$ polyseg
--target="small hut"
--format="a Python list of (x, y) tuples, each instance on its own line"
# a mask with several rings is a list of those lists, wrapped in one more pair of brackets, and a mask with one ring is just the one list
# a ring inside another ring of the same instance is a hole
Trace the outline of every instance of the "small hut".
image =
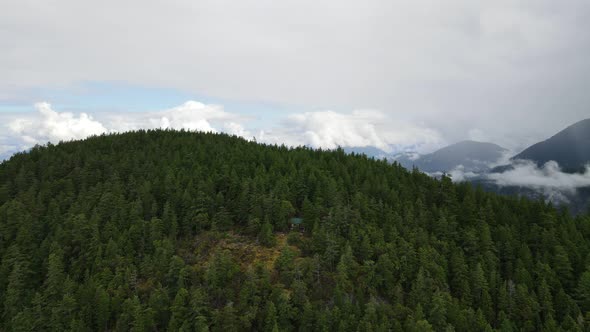
[(297, 217), (295, 217), (290, 219), (290, 224), (291, 230), (293, 230), (297, 229), (302, 232), (304, 231), (303, 218)]

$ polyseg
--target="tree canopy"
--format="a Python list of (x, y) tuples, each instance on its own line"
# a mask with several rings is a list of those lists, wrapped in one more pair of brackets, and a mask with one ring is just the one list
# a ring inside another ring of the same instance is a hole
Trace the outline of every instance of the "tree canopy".
[[(358, 331), (581, 331), (590, 329), (590, 216), (574, 216), (543, 201), (495, 195), (466, 184), (454, 184), (449, 177), (434, 179), (414, 169), (409, 171), (397, 164), (336, 150), (329, 151), (260, 144), (224, 134), (155, 130), (98, 136), (82, 140), (36, 147), (0, 163), (0, 331), (54, 330), (59, 331), (242, 331)], [(290, 219), (302, 217), (303, 228), (291, 231)]]

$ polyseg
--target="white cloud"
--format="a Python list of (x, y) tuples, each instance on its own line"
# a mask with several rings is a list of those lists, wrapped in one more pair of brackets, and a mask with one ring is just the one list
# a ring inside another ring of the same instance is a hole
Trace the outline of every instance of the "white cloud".
[(486, 142), (490, 141), (490, 139), (481, 129), (473, 128), (468, 131), (468, 138), (471, 140), (482, 142)]
[(422, 156), (421, 154), (413, 151), (406, 151), (408, 152), (403, 152), (393, 155), (391, 158), (392, 161), (397, 160), (399, 161), (400, 160), (406, 159), (410, 161), (415, 161), (421, 158)]
[(348, 113), (329, 111), (308, 112), (292, 114), (262, 130), (254, 131), (244, 125), (253, 119), (225, 111), (222, 106), (205, 104), (194, 101), (188, 101), (183, 104), (166, 110), (146, 112), (98, 113), (96, 119), (85, 113), (76, 114), (54, 111), (49, 103), (36, 103), (37, 114), (15, 115), (8, 121), (8, 137), (0, 138), (0, 144), (9, 145), (15, 150), (22, 150), (34, 145), (73, 139), (80, 139), (97, 134), (143, 129), (167, 128), (228, 133), (250, 139), (254, 137), (260, 142), (293, 146), (306, 145), (311, 147), (332, 149), (338, 147), (377, 147), (387, 152), (396, 151), (432, 149), (445, 143), (435, 130), (405, 122), (393, 121), (385, 114), (377, 111), (359, 110)]
[(254, 136), (240, 124), (235, 122), (226, 122), (224, 125), (225, 130), (224, 131), (229, 134), (234, 135), (235, 135), (249, 139), (250, 138)]
[(98, 135), (107, 132), (107, 129), (99, 122), (95, 120), (88, 114), (82, 113), (78, 116), (68, 112), (59, 113), (53, 110), (50, 104), (45, 102), (41, 102), (34, 105), (38, 112), (38, 117), (32, 118), (17, 118), (10, 122), (8, 126), (13, 133), (20, 136), (23, 141), (27, 144), (32, 145), (49, 141), (54, 142), (62, 141), (73, 139), (81, 139), (93, 135)]
[(73, 88), (78, 82), (115, 81), (174, 89), (223, 99), (271, 102), (306, 109), (326, 109), (349, 110), (369, 107), (379, 109), (400, 121), (424, 120), (426, 127), (437, 129), (449, 142), (464, 139), (470, 128), (478, 128), (494, 141), (510, 149), (523, 142), (536, 141), (588, 115), (590, 75), (588, 58), (590, 48), (590, 26), (590, 2), (581, 0), (524, 0), (520, 1), (426, 0), (407, 1), (385, 0), (350, 1), (346, 0), (225, 1), (195, 1), (173, 0), (158, 2), (105, 0), (93, 3), (71, 0), (55, 2), (3, 1), (0, 13), (0, 78), (0, 100), (36, 100), (35, 91), (45, 88)]
[[(454, 182), (481, 180), (494, 184), (500, 187), (516, 187), (528, 189), (533, 193), (541, 194), (547, 199), (555, 203), (569, 203), (571, 197), (575, 197), (578, 189), (590, 186), (590, 165), (588, 165), (583, 173), (569, 173), (563, 172), (556, 161), (550, 161), (540, 167), (531, 161), (525, 160), (511, 161), (503, 166), (509, 166), (506, 171), (491, 173), (478, 173), (467, 171), (460, 165), (449, 172)], [(440, 173), (435, 173), (431, 176), (438, 176), (443, 175)]]
[(207, 105), (194, 101), (188, 101), (184, 104), (162, 112), (155, 112), (149, 115), (149, 120), (153, 128), (174, 129), (184, 129), (196, 131), (214, 132), (218, 131), (211, 126), (211, 121), (224, 120), (229, 120), (236, 116), (224, 112), (222, 107), (215, 105)]
[(75, 114), (68, 112), (56, 112), (47, 101), (34, 104), (37, 111), (35, 114), (15, 115), (8, 121), (7, 130), (9, 135), (0, 139), (0, 143), (4, 142), (6, 152), (26, 149), (36, 144), (82, 139), (92, 135), (98, 135), (104, 133), (129, 131), (129, 130), (162, 128), (167, 129), (183, 129), (195, 131), (205, 131), (218, 132), (215, 123), (224, 128), (226, 132), (239, 135), (250, 134), (237, 122), (245, 118), (224, 111), (222, 107), (217, 105), (208, 105), (194, 101), (188, 101), (181, 105), (167, 110), (148, 112), (130, 112), (115, 114), (101, 114), (101, 120), (97, 119), (85, 113)]
[(452, 170), (448, 173), (454, 182), (460, 182), (467, 181), (472, 178), (473, 178), (479, 175), (478, 174), (474, 172), (470, 171), (465, 171), (465, 169), (463, 165), (458, 165), (457, 167)]
[[(467, 181), (475, 179), (482, 179), (490, 181), (499, 186), (510, 186), (525, 187), (538, 190), (556, 190), (568, 193), (573, 193), (579, 188), (590, 186), (590, 165), (588, 165), (583, 173), (566, 173), (561, 170), (558, 163), (554, 161), (549, 161), (540, 167), (532, 161), (528, 160), (520, 160), (516, 161), (510, 161), (503, 166), (507, 169), (502, 172), (491, 172), (481, 173), (466, 171), (462, 164), (458, 166), (449, 172), (455, 182)], [(441, 174), (436, 172), (435, 176)]]
[(374, 121), (378, 120), (382, 120), (382, 114), (368, 113), (357, 111), (349, 115), (338, 113), (331, 111), (321, 111), (319, 112), (309, 112), (290, 116), (289, 122), (302, 132), (305, 143), (315, 147), (331, 148), (335, 148), (339, 146), (374, 146), (383, 150), (389, 149), (388, 145), (377, 132)]
[(557, 162), (553, 161), (549, 161), (541, 167), (530, 161), (520, 161), (512, 164), (514, 168), (501, 173), (492, 173), (485, 175), (488, 179), (493, 181), (500, 186), (516, 186), (527, 187), (537, 189), (552, 189), (572, 193), (578, 188), (590, 186), (590, 165), (587, 166), (584, 173), (568, 173), (562, 172)]
[(306, 145), (318, 148), (334, 149), (339, 146), (346, 147), (363, 147), (372, 146), (387, 152), (398, 151), (410, 147), (416, 150), (429, 149), (435, 146), (439, 146), (444, 142), (435, 130), (393, 120), (383, 113), (378, 111), (364, 110), (357, 110), (350, 113), (342, 113), (331, 111), (306, 112), (290, 115), (283, 123), (281, 128), (266, 132), (258, 139), (273, 143), (284, 142), (291, 145)]
[(119, 114), (107, 114), (104, 121), (112, 131), (122, 132), (131, 130), (142, 129), (153, 129), (157, 128), (170, 129), (183, 129), (197, 131), (214, 132), (218, 132), (217, 125), (224, 126), (246, 118), (230, 113), (224, 111), (222, 106), (218, 105), (205, 104), (195, 101), (188, 101), (183, 104), (166, 110), (147, 112), (127, 112)]

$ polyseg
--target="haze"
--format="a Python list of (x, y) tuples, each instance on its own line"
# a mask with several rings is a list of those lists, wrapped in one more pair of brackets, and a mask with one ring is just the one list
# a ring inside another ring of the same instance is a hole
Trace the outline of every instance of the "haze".
[(404, 151), (426, 152), (463, 139), (495, 142), (515, 152), (590, 115), (590, 61), (590, 1), (421, 1), (265, 1), (243, 2), (211, 1), (171, 1), (154, 3), (142, 1), (102, 1), (92, 6), (80, 1), (4, 1), (0, 13), (0, 139), (0, 151), (7, 155), (38, 143), (83, 137), (90, 134), (141, 128), (167, 127), (229, 132), (267, 142), (330, 148), (337, 146), (374, 146), (389, 152)]

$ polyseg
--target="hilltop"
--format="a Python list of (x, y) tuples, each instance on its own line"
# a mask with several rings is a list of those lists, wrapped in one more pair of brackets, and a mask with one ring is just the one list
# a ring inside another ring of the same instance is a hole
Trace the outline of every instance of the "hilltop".
[[(407, 331), (573, 330), (586, 328), (590, 310), (590, 217), (583, 215), (573, 217), (542, 201), (487, 193), (467, 183), (455, 184), (445, 175), (436, 180), (419, 171), (338, 149), (329, 151), (260, 144), (222, 134), (154, 130), (97, 136), (82, 140), (36, 147), (0, 163), (0, 330), (119, 331), (183, 330), (188, 331), (310, 331), (314, 330)], [(292, 218), (301, 218), (303, 224), (291, 225)]]

